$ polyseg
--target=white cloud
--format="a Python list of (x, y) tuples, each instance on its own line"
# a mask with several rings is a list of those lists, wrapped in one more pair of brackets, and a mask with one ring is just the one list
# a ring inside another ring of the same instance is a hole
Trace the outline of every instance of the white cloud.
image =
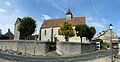
[(120, 21), (117, 22), (120, 24)]
[(109, 23), (108, 22), (106, 18), (96, 19), (98, 18), (88, 17), (87, 19), (87, 23), (88, 25), (96, 27), (98, 30), (103, 30), (105, 28), (105, 24)]
[[(92, 8), (97, 15), (101, 15), (101, 14), (97, 9), (94, 3), (92, 3)], [(91, 1), (92, 1), (93, 0), (91, 0)]]
[(61, 11), (65, 13), (66, 11), (61, 7), (52, 0), (49, 0), (53, 5), (55, 7)]
[(5, 3), (7, 6), (11, 6), (12, 5), (10, 1), (6, 1)]
[(115, 33), (117, 33), (118, 36), (120, 36), (120, 29), (116, 29), (115, 31), (114, 29)]
[(97, 22), (92, 22), (88, 24), (91, 26), (93, 26), (99, 29), (100, 30), (105, 28), (106, 27), (102, 24)]
[(104, 24), (108, 23), (108, 20), (105, 18), (103, 18), (99, 21), (102, 21), (100, 22)]
[(15, 11), (16, 13), (21, 12), (17, 9), (15, 9)]
[(11, 32), (14, 33), (14, 24), (16, 20), (17, 17), (22, 17), (23, 15), (23, 13), (19, 11), (20, 12), (16, 12), (16, 10), (12, 10), (14, 11), (10, 14), (4, 13), (6, 14), (1, 14), (0, 17), (0, 21), (1, 19), (0, 24), (0, 29), (2, 29), (2, 33), (5, 34), (9, 28), (10, 30), (11, 28)]
[(52, 18), (48, 15), (44, 14), (43, 13), (41, 19), (43, 20), (47, 20)]
[(2, 13), (6, 13), (6, 10), (2, 8), (0, 8), (0, 15)]
[(88, 26), (92, 26), (95, 27), (96, 31), (95, 37), (98, 35), (96, 34), (100, 32), (108, 29), (105, 29), (105, 26), (102, 24), (98, 22), (91, 22), (86, 24), (90, 25)]
[(93, 22), (94, 18), (92, 17), (87, 17), (87, 22)]
[(87, 25), (90, 26), (94, 26), (98, 34), (100, 31), (106, 30), (108, 30), (104, 28), (106, 28), (104, 23), (100, 21), (106, 21), (105, 17), (104, 19), (103, 17), (99, 22), (98, 19), (92, 17), (88, 17), (87, 20)]

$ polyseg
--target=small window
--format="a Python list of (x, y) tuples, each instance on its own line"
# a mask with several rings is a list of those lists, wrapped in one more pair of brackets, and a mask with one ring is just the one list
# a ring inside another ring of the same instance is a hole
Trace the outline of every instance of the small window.
[(45, 29), (44, 35), (46, 35), (46, 31)]

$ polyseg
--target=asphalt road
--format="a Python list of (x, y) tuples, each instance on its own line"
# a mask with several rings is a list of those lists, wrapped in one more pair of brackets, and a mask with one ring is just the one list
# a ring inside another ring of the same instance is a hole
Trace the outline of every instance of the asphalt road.
[(9, 60), (16, 62), (83, 62), (81, 61), (85, 62), (83, 61), (93, 60), (97, 58), (98, 57), (104, 57), (110, 55), (109, 51), (98, 51), (100, 52), (96, 52), (89, 54), (77, 56), (67, 57), (42, 57), (38, 56), (40, 57), (30, 56), (32, 57), (28, 56), (24, 56), (16, 55), (6, 54), (0, 53), (0, 58), (6, 59)]
[(0, 58), (0, 62), (12, 62), (14, 61), (7, 60)]

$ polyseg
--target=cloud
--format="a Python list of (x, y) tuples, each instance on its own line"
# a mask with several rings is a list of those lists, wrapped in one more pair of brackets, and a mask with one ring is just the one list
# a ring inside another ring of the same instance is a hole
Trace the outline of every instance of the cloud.
[(92, 25), (97, 27), (104, 28), (105, 26), (104, 25), (108, 23), (108, 20), (105, 18), (98, 18), (88, 17), (87, 20), (87, 24)]
[[(97, 15), (101, 15), (101, 14), (97, 9), (94, 3), (90, 4), (92, 5), (92, 8)], [(91, 0), (92, 2), (94, 1), (92, 0)]]
[(0, 8), (0, 15), (2, 13), (6, 13), (6, 10), (2, 8)]
[(118, 36), (120, 36), (120, 29), (118, 29), (114, 32), (117, 33)]
[(91, 22), (87, 24), (90, 26), (91, 26), (95, 27), (96, 31), (95, 37), (96, 37), (98, 33), (105, 30), (108, 30), (104, 28), (106, 27), (102, 24), (98, 22)]
[(22, 17), (23, 15), (23, 13), (19, 11), (20, 12), (16, 12), (16, 10), (12, 10), (14, 11), (10, 14), (7, 13), (3, 14), (0, 15), (0, 21), (1, 19), (0, 24), (0, 29), (2, 29), (2, 33), (5, 34), (9, 28), (10, 30), (11, 28), (11, 32), (14, 33), (14, 24), (15, 22), (17, 17)]
[(105, 28), (106, 27), (102, 24), (97, 22), (92, 22), (88, 24), (91, 26), (93, 26), (99, 29), (100, 30)]
[(15, 9), (15, 12), (17, 13), (21, 12), (17, 9)]
[(102, 24), (107, 24), (108, 22), (109, 21), (105, 18), (103, 18), (100, 20)]
[(97, 33), (104, 30), (105, 28), (105, 23), (104, 25), (101, 21), (104, 20), (102, 21), (107, 21), (105, 20), (107, 19), (103, 18), (100, 20), (99, 18), (100, 21), (98, 21), (98, 19), (91, 17), (88, 17), (87, 20), (87, 25), (92, 26), (94, 26), (96, 28), (97, 32)]
[(44, 14), (43, 13), (41, 19), (43, 20), (47, 20), (52, 18), (48, 15)]
[(93, 22), (94, 18), (92, 17), (87, 17), (87, 22)]
[(66, 11), (55, 2), (52, 0), (49, 1), (53, 4), (54, 8), (55, 7), (61, 11), (65, 13)]
[(12, 5), (10, 1), (6, 1), (5, 3), (7, 6), (11, 6)]

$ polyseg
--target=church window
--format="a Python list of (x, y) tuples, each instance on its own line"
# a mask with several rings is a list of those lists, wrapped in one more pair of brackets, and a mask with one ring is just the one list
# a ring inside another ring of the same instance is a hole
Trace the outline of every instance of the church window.
[(44, 32), (44, 35), (46, 35), (46, 29)]

